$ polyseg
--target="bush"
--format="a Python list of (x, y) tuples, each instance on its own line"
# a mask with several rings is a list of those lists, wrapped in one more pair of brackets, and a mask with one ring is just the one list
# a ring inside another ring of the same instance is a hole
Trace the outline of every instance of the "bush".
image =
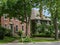
[(45, 34), (41, 33), (42, 34), (34, 34), (31, 36), (36, 37), (45, 37)]
[(7, 37), (11, 36), (11, 30), (4, 28), (0, 26), (0, 39), (4, 39), (5, 36), (9, 36)]
[(20, 42), (31, 42), (32, 41), (30, 37), (26, 36), (28, 37), (22, 38), (21, 37)]
[(23, 41), (24, 42), (31, 42), (32, 41), (30, 37), (27, 36)]
[(18, 34), (20, 37), (21, 38), (23, 33), (21, 29), (18, 33)]
[(6, 37), (2, 40), (0, 40), (0, 43), (8, 43), (14, 41), (16, 39), (13, 37)]
[(4, 39), (5, 33), (6, 33), (5, 28), (4, 28), (0, 26), (0, 40)]
[(11, 37), (12, 35), (11, 30), (10, 29), (6, 29), (6, 33), (5, 36)]
[(41, 33), (39, 34), (32, 34), (32, 37), (53, 37), (55, 36), (48, 33)]

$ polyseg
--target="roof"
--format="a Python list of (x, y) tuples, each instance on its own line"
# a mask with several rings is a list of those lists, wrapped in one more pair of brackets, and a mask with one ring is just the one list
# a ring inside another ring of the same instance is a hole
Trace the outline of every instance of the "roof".
[(39, 11), (33, 8), (32, 10), (31, 19), (32, 20), (38, 20), (36, 19), (40, 20), (47, 20), (51, 21), (51, 19), (50, 18), (43, 15), (43, 19), (40, 17), (40, 15)]

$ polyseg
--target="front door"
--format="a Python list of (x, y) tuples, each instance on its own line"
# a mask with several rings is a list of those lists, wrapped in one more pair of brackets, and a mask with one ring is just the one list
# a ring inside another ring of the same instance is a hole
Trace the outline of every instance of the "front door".
[(14, 31), (13, 24), (10, 24), (10, 27), (12, 35), (14, 35)]

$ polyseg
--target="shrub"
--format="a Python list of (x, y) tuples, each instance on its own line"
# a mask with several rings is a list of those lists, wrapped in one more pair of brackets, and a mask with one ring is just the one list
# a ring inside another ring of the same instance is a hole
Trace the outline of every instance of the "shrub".
[(34, 34), (31, 36), (36, 37), (45, 37), (45, 34), (41, 33), (42, 34)]
[(12, 35), (11, 30), (10, 29), (6, 29), (5, 37), (6, 36), (11, 37)]
[(31, 42), (32, 41), (30, 37), (27, 36), (23, 41), (24, 42)]
[(21, 42), (31, 42), (32, 41), (30, 37), (26, 36), (25, 38), (21, 38), (20, 41)]
[(5, 33), (6, 33), (5, 28), (4, 28), (0, 26), (0, 40), (3, 39), (4, 39)]
[(16, 39), (13, 37), (6, 37), (2, 40), (0, 40), (0, 43), (7, 43), (12, 42)]
[(23, 33), (21, 29), (18, 33), (18, 34), (20, 37), (21, 38)]
[(0, 39), (4, 39), (5, 36), (9, 36), (7, 37), (11, 36), (11, 30), (4, 28), (0, 26)]
[(42, 33), (38, 34), (32, 34), (33, 37), (54, 37), (54, 35), (49, 33)]

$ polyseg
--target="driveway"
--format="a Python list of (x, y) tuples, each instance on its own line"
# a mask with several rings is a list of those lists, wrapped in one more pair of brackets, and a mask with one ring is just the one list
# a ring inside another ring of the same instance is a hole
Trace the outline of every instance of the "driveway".
[(34, 43), (12, 43), (4, 44), (0, 44), (1, 45), (60, 45), (60, 42), (36, 42)]

